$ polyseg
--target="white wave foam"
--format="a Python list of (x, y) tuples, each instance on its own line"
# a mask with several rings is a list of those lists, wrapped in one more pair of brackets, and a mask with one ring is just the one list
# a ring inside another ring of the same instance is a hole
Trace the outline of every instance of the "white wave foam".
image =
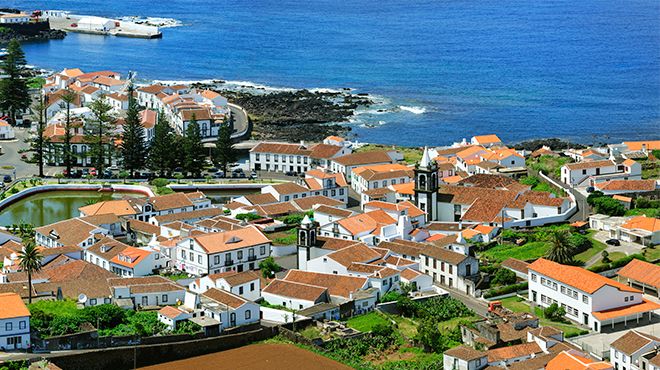
[(415, 114), (422, 114), (426, 113), (426, 109), (425, 107), (411, 106), (406, 106), (402, 105), (398, 107), (400, 110), (409, 112)]

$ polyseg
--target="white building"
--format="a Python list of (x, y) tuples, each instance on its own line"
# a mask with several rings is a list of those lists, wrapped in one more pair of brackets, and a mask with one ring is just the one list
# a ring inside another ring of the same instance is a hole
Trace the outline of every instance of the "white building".
[[(214, 288), (212, 288), (199, 295), (188, 292), (186, 300), (186, 307), (194, 310), (203, 312), (205, 317), (219, 321), (222, 330), (234, 327), (256, 323), (260, 321), (260, 312), (259, 305), (227, 291)], [(194, 307), (188, 307), (189, 302), (195, 302)], [(196, 298), (187, 298), (193, 294)]]
[(191, 317), (191, 314), (187, 312), (173, 306), (166, 306), (158, 311), (158, 320), (167, 326), (171, 330), (175, 330), (179, 322), (184, 321)]
[(189, 284), (190, 290), (196, 293), (203, 293), (209, 289), (214, 288), (225, 290), (251, 301), (255, 301), (259, 299), (261, 295), (261, 290), (260, 277), (258, 273), (254, 271), (249, 270), (241, 272), (231, 271), (215, 274), (208, 275), (195, 280)]
[(571, 186), (593, 185), (598, 182), (617, 179), (630, 180), (641, 180), (641, 166), (638, 162), (628, 159), (619, 164), (611, 160), (606, 160), (590, 161), (566, 164), (561, 167), (561, 181)]
[(161, 306), (174, 305), (184, 301), (186, 289), (185, 288), (162, 276), (146, 276), (144, 277), (132, 277), (108, 279), (113, 300), (122, 299), (130, 299), (135, 307)]
[(660, 305), (643, 298), (642, 292), (626, 285), (579, 267), (563, 265), (541, 258), (528, 266), (529, 300), (541, 307), (547, 307), (554, 303), (564, 308), (566, 312), (566, 318), (589, 327), (599, 333), (603, 326), (635, 320), (645, 313), (650, 313), (658, 309)]
[(433, 282), (465, 293), (468, 295), (476, 295), (475, 286), (478, 281), (479, 271), (479, 264), (477, 259), (470, 255), (470, 246), (456, 243), (450, 243), (444, 246), (430, 245), (423, 248), (420, 253), (420, 265), (419, 269), (427, 275), (432, 276)]
[(0, 293), (0, 306), (2, 309), (0, 312), (0, 339), (0, 346), (6, 350), (22, 349), (26, 349), (30, 347), (30, 312), (18, 294), (14, 293)]
[(479, 370), (485, 368), (488, 364), (488, 357), (486, 352), (476, 350), (465, 345), (461, 345), (448, 350), (443, 353), (443, 369), (462, 370)]
[(250, 150), (250, 169), (257, 171), (288, 172), (299, 173), (303, 173), (318, 166), (328, 168), (328, 162), (332, 159), (352, 152), (349, 147), (324, 144), (316, 144), (308, 145), (303, 142), (299, 144), (268, 142), (262, 142)]
[(0, 140), (7, 140), (14, 139), (15, 137), (15, 133), (13, 128), (8, 122), (4, 120), (0, 120)]
[(614, 365), (614, 369), (640, 370), (648, 370), (641, 366), (640, 357), (651, 351), (655, 350), (660, 344), (660, 338), (656, 337), (652, 335), (635, 330), (630, 330), (610, 344), (610, 362)]
[(245, 228), (216, 233), (212, 233), (186, 238), (177, 243), (176, 256), (177, 256), (175, 264), (178, 269), (195, 275), (214, 274), (234, 270), (238, 272), (256, 269), (261, 261), (269, 256), (271, 251), (271, 241), (253, 225)]

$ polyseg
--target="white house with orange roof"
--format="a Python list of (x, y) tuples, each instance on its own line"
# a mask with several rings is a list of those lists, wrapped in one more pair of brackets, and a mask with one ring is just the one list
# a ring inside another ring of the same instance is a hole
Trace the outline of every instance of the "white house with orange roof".
[(8, 122), (4, 120), (0, 120), (0, 140), (7, 140), (14, 139), (15, 137), (15, 133), (13, 128)]
[(660, 219), (642, 215), (640, 216), (636, 216), (629, 219), (614, 230), (614, 238), (626, 241), (640, 244), (644, 246), (652, 246), (660, 244)]
[(645, 299), (641, 291), (580, 267), (563, 265), (541, 258), (528, 266), (529, 300), (541, 307), (547, 307), (555, 303), (566, 310), (566, 318), (586, 326), (597, 332), (603, 331), (603, 326), (637, 321), (644, 314), (650, 314), (660, 308), (660, 304)]
[(155, 269), (162, 268), (165, 264), (165, 260), (161, 258), (160, 253), (148, 247), (139, 248), (128, 246), (114, 256), (110, 260), (110, 270), (116, 274), (123, 277), (132, 277), (152, 275)]
[(660, 140), (646, 140), (642, 141), (631, 141), (623, 142), (619, 144), (612, 144), (608, 145), (608, 149), (611, 159), (620, 158), (628, 158), (627, 154), (636, 153), (640, 153), (646, 156), (654, 150), (660, 149)]
[(233, 271), (229, 271), (216, 274), (210, 274), (200, 278), (196, 279), (189, 284), (189, 289), (196, 293), (202, 293), (209, 289), (214, 288), (225, 290), (249, 300), (254, 301), (258, 300), (261, 296), (261, 290), (260, 277), (259, 273), (251, 270), (241, 272)]
[[(306, 172), (313, 168), (320, 167), (326, 169), (330, 169), (330, 161), (334, 158), (346, 155), (351, 153), (350, 147), (327, 144), (307, 144), (301, 141), (299, 144), (275, 142), (261, 142), (250, 150), (250, 169), (257, 171), (287, 172), (302, 173)], [(336, 173), (342, 173), (339, 171), (332, 171)]]
[(256, 226), (249, 226), (244, 228), (224, 232), (212, 233), (186, 238), (177, 243), (176, 258), (175, 264), (178, 269), (195, 275), (214, 274), (234, 270), (238, 272), (256, 269), (259, 263), (271, 254), (271, 242)]
[(324, 171), (317, 169), (313, 169), (305, 172), (304, 184), (309, 190), (309, 196), (320, 195), (338, 200), (345, 204), (348, 202), (348, 185), (342, 173), (333, 173)]
[(193, 311), (193, 317), (191, 321), (195, 322), (195, 319), (200, 317), (213, 320), (217, 322), (222, 330), (234, 327), (246, 325), (259, 322), (260, 318), (260, 309), (258, 304), (227, 291), (214, 288), (212, 288), (198, 295), (190, 292), (186, 292), (185, 302), (184, 307)]
[(497, 135), (493, 134), (489, 134), (487, 135), (483, 135), (473, 136), (470, 141), (470, 144), (475, 145), (483, 146), (485, 147), (498, 146), (502, 145), (502, 141), (501, 140)]
[(167, 326), (171, 330), (175, 330), (178, 324), (179, 323), (187, 320), (192, 316), (189, 312), (182, 310), (174, 306), (165, 306), (158, 311), (158, 320)]
[(408, 216), (409, 219), (413, 228), (417, 228), (425, 223), (425, 213), (415, 205), (409, 201), (404, 201), (397, 203), (392, 203), (380, 201), (371, 201), (373, 202), (366, 203), (363, 208), (364, 212), (368, 212), (378, 210), (382, 210), (395, 219), (397, 219), (401, 216)]
[(408, 216), (401, 216), (394, 218), (381, 209), (376, 210), (344, 218), (325, 225), (321, 226), (320, 231), (322, 235), (350, 240), (361, 241), (369, 245), (375, 245), (384, 240), (403, 239), (409, 238), (408, 234), (413, 230), (412, 225)]
[(599, 160), (565, 164), (561, 168), (561, 181), (573, 187), (580, 186), (593, 186), (597, 183), (614, 180), (641, 180), (641, 164), (631, 159), (627, 159), (620, 163), (608, 159), (606, 160)]
[(514, 149), (505, 148), (501, 148), (492, 150), (488, 153), (481, 156), (483, 161), (492, 162), (497, 164), (505, 168), (525, 168), (525, 158)]
[(307, 261), (306, 270), (309, 271), (332, 274), (349, 275), (349, 269), (352, 264), (358, 263), (368, 264), (384, 257), (379, 252), (363, 244), (355, 244), (355, 245), (344, 248)]
[(411, 182), (414, 177), (414, 172), (411, 167), (401, 164), (396, 163), (394, 164), (386, 164), (357, 167), (352, 170), (351, 175), (351, 187), (359, 194), (372, 189), (385, 188), (391, 185), (407, 183)]
[(19, 295), (15, 293), (0, 293), (0, 329), (0, 346), (5, 350), (25, 349), (30, 348), (30, 312)]
[(616, 369), (647, 370), (640, 361), (640, 357), (648, 353), (653, 351), (660, 346), (660, 338), (650, 334), (635, 330), (630, 330), (621, 336), (610, 344), (609, 359)]
[[(560, 370), (573, 369), (596, 370), (614, 370), (613, 365), (605, 361), (595, 360), (581, 352), (573, 349), (563, 351), (549, 361), (545, 367), (546, 370)], [(624, 368), (617, 368), (622, 370)]]

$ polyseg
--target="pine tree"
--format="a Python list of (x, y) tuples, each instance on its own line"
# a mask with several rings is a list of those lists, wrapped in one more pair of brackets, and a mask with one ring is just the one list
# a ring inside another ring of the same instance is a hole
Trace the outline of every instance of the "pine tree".
[(90, 147), (89, 154), (92, 158), (92, 165), (96, 168), (98, 178), (102, 177), (106, 161), (110, 157), (109, 148), (112, 138), (107, 135), (111, 124), (115, 122), (116, 118), (111, 113), (112, 106), (109, 104), (104, 96), (100, 96), (89, 105), (93, 117), (90, 121), (86, 123), (86, 128), (87, 134), (85, 140)]
[(65, 119), (63, 143), (63, 163), (67, 172), (67, 177), (72, 177), (72, 169), (74, 160), (71, 146), (73, 122), (74, 117), (71, 113), (71, 104), (75, 101), (76, 97), (75, 93), (67, 89), (64, 94), (60, 97), (62, 101), (60, 108), (65, 109)]
[(155, 173), (159, 173), (159, 176), (164, 177), (170, 174), (174, 167), (174, 160), (176, 153), (182, 150), (175, 148), (175, 138), (169, 123), (162, 111), (159, 112), (157, 122), (154, 128), (154, 136), (150, 145), (147, 163), (148, 168)]
[(132, 85), (129, 85), (128, 91), (129, 97), (128, 109), (126, 114), (121, 151), (121, 156), (123, 160), (123, 166), (126, 171), (130, 172), (132, 177), (135, 177), (135, 172), (143, 168), (145, 164), (147, 151), (143, 128), (140, 121), (139, 105), (133, 95), (134, 90)]
[(206, 156), (205, 150), (201, 141), (200, 129), (194, 113), (186, 129), (186, 133), (183, 141), (183, 145), (185, 156), (185, 161), (184, 166), (185, 170), (189, 172), (196, 178), (200, 177), (204, 164), (204, 160)]
[(31, 142), (31, 151), (34, 153), (33, 158), (37, 163), (39, 172), (38, 177), (44, 177), (44, 153), (46, 142), (44, 136), (44, 132), (46, 124), (45, 119), (45, 111), (46, 107), (43, 94), (39, 98), (31, 107), (34, 116), (37, 121), (36, 135)]
[(30, 106), (31, 101), (26, 80), (23, 74), (26, 62), (24, 54), (19, 43), (16, 39), (12, 39), (7, 46), (7, 54), (0, 66), (6, 77), (0, 80), (0, 109), (8, 113), (11, 119), (12, 123), (15, 123), (16, 116), (16, 112), (22, 111), (26, 109)]
[(237, 157), (231, 138), (232, 129), (228, 122), (223, 122), (220, 126), (216, 143), (216, 147), (214, 155), (216, 163), (217, 163), (226, 175), (228, 166), (228, 165), (236, 161)]

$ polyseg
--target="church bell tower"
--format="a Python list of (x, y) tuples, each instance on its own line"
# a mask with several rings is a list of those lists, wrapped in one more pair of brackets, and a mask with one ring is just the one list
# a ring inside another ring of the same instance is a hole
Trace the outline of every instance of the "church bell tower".
[(416, 206), (426, 213), (425, 218), (426, 222), (434, 221), (438, 219), (437, 201), (438, 195), (438, 168), (437, 164), (431, 157), (429, 149), (425, 147), (422, 157), (414, 171), (415, 178), (414, 191), (415, 202)]
[(311, 248), (316, 246), (316, 238), (317, 234), (316, 225), (306, 214), (297, 230), (298, 269), (306, 270), (307, 266), (307, 261), (311, 260)]

